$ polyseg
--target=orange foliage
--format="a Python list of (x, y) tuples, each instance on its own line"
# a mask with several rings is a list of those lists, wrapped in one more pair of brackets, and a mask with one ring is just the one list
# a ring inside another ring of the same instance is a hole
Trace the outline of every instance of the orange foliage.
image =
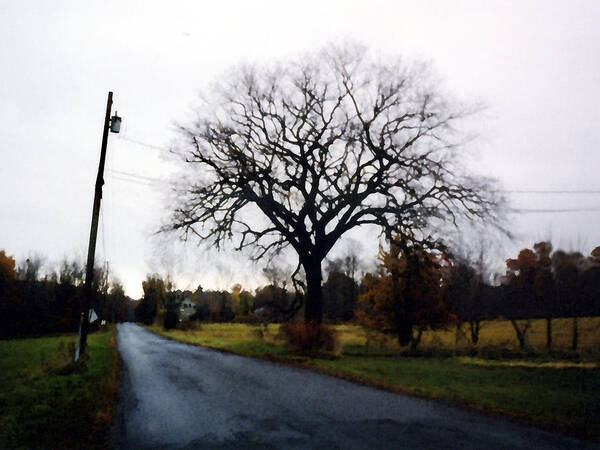
[(359, 298), (356, 316), (359, 322), (367, 327), (388, 333), (397, 332), (400, 345), (406, 345), (412, 341), (414, 347), (418, 342), (413, 334), (414, 326), (421, 330), (427, 327), (441, 328), (454, 320), (454, 316), (449, 313), (443, 301), (444, 284), (442, 276), (444, 268), (449, 265), (448, 258), (442, 253), (429, 251), (419, 246), (407, 247), (403, 250), (399, 246), (392, 244), (387, 252), (380, 245), (378, 270), (376, 274), (366, 274), (363, 279), (362, 287), (363, 293)]
[(10, 294), (9, 293), (11, 289), (12, 282), (16, 279), (16, 266), (14, 258), (7, 255), (4, 250), (0, 250), (0, 298)]
[(4, 250), (0, 250), (0, 280), (7, 280), (16, 278), (16, 264), (14, 258), (7, 255)]

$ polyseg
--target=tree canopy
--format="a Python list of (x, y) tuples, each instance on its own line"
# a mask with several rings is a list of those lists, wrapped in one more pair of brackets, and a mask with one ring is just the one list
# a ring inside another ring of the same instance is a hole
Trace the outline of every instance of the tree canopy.
[(439, 88), (436, 78), (426, 64), (400, 59), (378, 60), (362, 47), (329, 48), (296, 62), (265, 67), (242, 67), (218, 81), (202, 99), (193, 121), (179, 127), (182, 139), (174, 151), (186, 164), (170, 223), (165, 229), (182, 231), (184, 238), (194, 235), (218, 247), (230, 240), (238, 251), (250, 247), (256, 260), (291, 246), (298, 256), (296, 275), (303, 269), (306, 281), (306, 319), (320, 321), (322, 314), (321, 296), (322, 262), (343, 235), (356, 227), (372, 226), (388, 240), (397, 235), (433, 247), (439, 238), (435, 232), (442, 224), (456, 222), (458, 216), (486, 219), (495, 218), (499, 202), (489, 180), (466, 173), (462, 168), (459, 149), (464, 139), (456, 129), (463, 119), (473, 113), (473, 109), (450, 100)]

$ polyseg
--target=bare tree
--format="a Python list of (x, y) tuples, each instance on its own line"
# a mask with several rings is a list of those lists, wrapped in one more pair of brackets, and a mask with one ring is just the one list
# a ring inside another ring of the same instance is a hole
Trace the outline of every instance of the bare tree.
[(474, 110), (449, 101), (437, 88), (437, 82), (426, 65), (402, 60), (378, 62), (364, 48), (327, 48), (298, 62), (267, 68), (242, 68), (217, 83), (209, 96), (204, 96), (193, 123), (179, 127), (182, 139), (175, 151), (187, 164), (187, 176), (178, 193), (173, 216), (165, 230), (180, 230), (185, 240), (192, 234), (218, 247), (230, 240), (237, 250), (252, 248), (255, 260), (291, 247), (298, 256), (297, 274), (303, 268), (306, 280), (305, 319), (320, 321), (322, 317), (322, 262), (337, 242), (349, 231), (357, 227), (371, 226), (388, 239), (398, 235), (424, 245), (436, 245), (439, 238), (434, 232), (443, 222), (456, 220), (462, 214), (472, 219), (496, 217), (498, 203), (489, 180), (463, 173), (457, 151), (465, 139), (454, 128)]

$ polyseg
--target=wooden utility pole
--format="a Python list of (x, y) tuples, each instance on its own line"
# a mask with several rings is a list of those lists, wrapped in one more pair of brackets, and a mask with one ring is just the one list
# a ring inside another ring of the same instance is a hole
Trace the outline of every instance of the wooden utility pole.
[(96, 181), (90, 234), (86, 270), (86, 275), (84, 287), (84, 295), (79, 332), (79, 339), (75, 359), (76, 362), (81, 354), (85, 354), (87, 347), (87, 338), (89, 327), (89, 313), (92, 302), (93, 294), (92, 284), (93, 278), (95, 253), (100, 207), (102, 195), (102, 189), (104, 182), (103, 176), (105, 164), (106, 152), (108, 135), (110, 124), (110, 120), (113, 93), (109, 92), (108, 97), (103, 132), (100, 159)]

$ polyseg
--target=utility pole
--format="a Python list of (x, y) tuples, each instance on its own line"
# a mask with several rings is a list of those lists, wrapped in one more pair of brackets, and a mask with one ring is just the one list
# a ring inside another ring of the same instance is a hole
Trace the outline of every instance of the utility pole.
[(104, 123), (100, 159), (96, 181), (93, 206), (91, 227), (89, 241), (84, 290), (84, 296), (79, 331), (79, 338), (75, 358), (76, 362), (81, 354), (85, 354), (87, 347), (87, 338), (89, 327), (89, 313), (92, 302), (93, 294), (92, 284), (93, 278), (95, 252), (100, 208), (104, 180), (103, 176), (105, 164), (108, 133), (110, 128), (110, 132), (119, 133), (121, 118), (116, 115), (111, 118), (112, 98), (113, 94), (111, 90), (108, 95), (105, 119)]

